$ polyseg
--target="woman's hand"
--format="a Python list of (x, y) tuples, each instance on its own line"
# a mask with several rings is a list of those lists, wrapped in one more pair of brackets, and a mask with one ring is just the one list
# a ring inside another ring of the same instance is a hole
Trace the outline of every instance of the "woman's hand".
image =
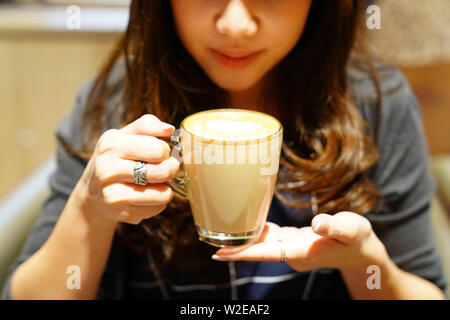
[(251, 261), (280, 261), (282, 249), (280, 245), (284, 246), (286, 261), (294, 270), (303, 271), (320, 268), (333, 268), (359, 274), (366, 273), (367, 266), (372, 265), (383, 266), (389, 261), (389, 257), (382, 242), (378, 239), (372, 229), (370, 222), (361, 215), (351, 212), (340, 212), (334, 215), (320, 214), (314, 217), (311, 227), (298, 228), (292, 227), (281, 227), (268, 221), (259, 239), (254, 243), (247, 246), (235, 248), (224, 248), (217, 251), (213, 258), (222, 261), (246, 260)]
[[(164, 182), (175, 177), (179, 169), (179, 163), (177, 159), (170, 156), (171, 151), (169, 145), (158, 137), (168, 137), (174, 132), (174, 127), (160, 121), (157, 117), (147, 114), (119, 130), (115, 129), (108, 130), (99, 138), (92, 156), (76, 188), (78, 201), (87, 208), (87, 212), (104, 215), (114, 222), (122, 222), (137, 224), (144, 219), (152, 217), (162, 212), (173, 197), (173, 191)], [(133, 173), (136, 161), (147, 162), (147, 173), (146, 180), (148, 184), (144, 186), (135, 184)]]

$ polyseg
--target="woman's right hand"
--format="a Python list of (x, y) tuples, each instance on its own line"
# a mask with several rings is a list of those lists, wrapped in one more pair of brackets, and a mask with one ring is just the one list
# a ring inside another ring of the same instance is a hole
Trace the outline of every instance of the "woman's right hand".
[[(169, 137), (174, 131), (174, 127), (161, 121), (153, 115), (147, 114), (121, 129), (112, 129), (104, 132), (97, 142), (94, 152), (79, 182), (76, 187), (78, 200), (90, 214), (101, 214), (116, 222), (123, 222), (137, 225), (141, 220), (150, 218), (162, 212), (173, 197), (173, 191), (165, 182), (175, 177), (179, 169), (179, 163), (176, 158), (170, 156), (171, 150), (168, 143), (156, 137)], [(147, 163), (147, 173), (146, 180), (148, 184), (144, 186), (135, 184), (133, 173), (136, 160)]]

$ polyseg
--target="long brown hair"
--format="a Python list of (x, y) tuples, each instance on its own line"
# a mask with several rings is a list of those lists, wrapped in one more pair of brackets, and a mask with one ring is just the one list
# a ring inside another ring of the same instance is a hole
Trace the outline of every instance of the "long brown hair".
[[(264, 91), (271, 100), (261, 96), (261, 101), (275, 101), (279, 104), (278, 117), (284, 128), (284, 139), (280, 170), (275, 196), (287, 205), (295, 207), (306, 207), (312, 204), (295, 201), (290, 195), (312, 194), (318, 212), (334, 213), (344, 210), (365, 214), (369, 212), (381, 197), (367, 173), (379, 157), (376, 145), (377, 127), (371, 132), (354, 105), (348, 88), (347, 69), (351, 52), (356, 49), (361, 13), (360, 0), (323, 0), (313, 1), (303, 35), (291, 52), (274, 68), (272, 80)], [(111, 92), (118, 89), (108, 87), (108, 78), (116, 62), (123, 56), (127, 72), (120, 85), (122, 94), (120, 103), (124, 108), (120, 121), (123, 126), (147, 113), (153, 114), (163, 121), (178, 126), (183, 118), (192, 113), (227, 103), (227, 93), (213, 83), (182, 45), (174, 26), (169, 0), (133, 0), (131, 4), (129, 25), (126, 31), (119, 40), (108, 61), (99, 73), (90, 92), (83, 117), (86, 157), (92, 151), (98, 138), (105, 128), (105, 116), (112, 116), (116, 112), (106, 115), (105, 106)], [(201, 261), (209, 260), (211, 250), (197, 241), (189, 206), (175, 200), (163, 213), (136, 226), (121, 224), (119, 231), (126, 241), (139, 252), (151, 247), (164, 270), (169, 270), (175, 266), (200, 270)], [(185, 257), (191, 253), (191, 260)], [(368, 66), (374, 71), (369, 61)]]

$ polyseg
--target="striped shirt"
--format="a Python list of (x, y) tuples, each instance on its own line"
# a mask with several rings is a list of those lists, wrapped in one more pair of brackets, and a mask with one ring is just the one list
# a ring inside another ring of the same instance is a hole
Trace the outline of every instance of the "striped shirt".
[[(127, 259), (128, 263), (123, 280), (123, 287), (122, 296), (116, 298), (133, 299), (180, 299), (184, 300), (195, 299), (216, 299), (220, 300), (229, 299), (235, 300), (274, 299), (315, 299), (323, 298), (324, 287), (328, 289), (328, 299), (337, 299), (350, 298), (338, 271), (331, 269), (322, 269), (305, 272), (297, 272), (285, 263), (275, 262), (258, 262), (248, 261), (226, 262), (212, 262), (216, 268), (211, 272), (223, 273), (226, 280), (215, 283), (208, 283), (192, 282), (188, 273), (182, 270), (177, 270), (170, 281), (165, 281), (159, 277), (150, 252), (145, 256), (141, 256), (124, 248), (122, 252), (123, 256), (117, 260)], [(274, 196), (267, 220), (282, 226), (289, 226), (304, 227), (310, 225), (312, 215), (311, 209), (294, 209), (283, 204)]]

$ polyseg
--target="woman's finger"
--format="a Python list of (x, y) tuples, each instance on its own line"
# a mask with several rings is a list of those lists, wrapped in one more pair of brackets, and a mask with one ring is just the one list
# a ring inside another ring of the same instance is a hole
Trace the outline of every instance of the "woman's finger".
[(138, 135), (146, 135), (158, 137), (166, 137), (170, 136), (173, 132), (175, 128), (171, 125), (161, 121), (155, 116), (150, 114), (146, 114), (121, 129), (120, 130), (124, 133)]
[(332, 239), (325, 238), (315, 233), (311, 227), (298, 228), (294, 227), (280, 227), (274, 224), (267, 224), (265, 231), (265, 235), (256, 242), (242, 248), (228, 248), (218, 250), (212, 258), (219, 261), (267, 261), (278, 262), (285, 261), (296, 270), (308, 270), (314, 266), (321, 265), (318, 256), (326, 254), (325, 252), (336, 251), (336, 245), (343, 246), (340, 243)]
[(232, 254), (224, 254), (221, 248), (215, 255), (212, 256), (213, 260), (224, 261), (281, 261), (281, 247), (282, 243), (275, 241), (270, 241), (268, 242), (261, 242), (253, 244), (242, 249)]
[[(119, 158), (112, 153), (104, 153), (106, 154), (99, 155), (96, 160), (96, 172), (98, 180), (102, 186), (117, 182), (128, 183), (135, 183), (134, 176), (134, 168), (136, 163), (135, 161)], [(146, 163), (146, 179), (147, 183), (157, 184), (158, 183), (163, 183), (175, 177), (179, 170), (180, 164), (177, 159), (173, 157), (170, 157), (158, 163)]]
[(168, 144), (164, 141), (153, 136), (139, 135), (132, 135), (124, 134), (119, 130), (112, 129), (105, 132), (101, 137), (97, 145), (97, 154), (100, 155), (111, 152), (122, 158), (131, 160), (147, 162), (159, 162), (170, 157), (171, 150)]
[(103, 188), (102, 191), (102, 197), (105, 204), (116, 206), (124, 204), (135, 206), (157, 206), (166, 205), (173, 199), (173, 193), (171, 188), (164, 184), (156, 184), (144, 186), (133, 184), (114, 183)]
[(166, 205), (154, 206), (144, 206), (146, 207), (127, 205), (122, 210), (118, 210), (112, 218), (117, 221), (138, 225), (142, 220), (148, 219), (162, 212), (167, 207)]
[(334, 215), (323, 214), (319, 214), (312, 219), (312, 227), (315, 233), (322, 236), (332, 238), (340, 242), (347, 244), (358, 242), (362, 239), (370, 234), (371, 230), (371, 226), (369, 221), (361, 215), (351, 212), (343, 211), (345, 212), (340, 212)]
[(282, 229), (277, 225), (275, 224), (267, 221), (260, 235), (256, 241), (246, 245), (237, 247), (231, 247), (223, 248), (219, 249), (218, 254), (225, 256), (226, 255), (233, 255), (245, 249), (250, 246), (252, 246), (258, 243), (266, 242), (271, 241), (276, 238), (278, 238), (277, 239), (281, 237), (280, 233), (280, 229)]
[(277, 239), (282, 239), (283, 236), (281, 227), (271, 222), (267, 222), (258, 240), (245, 246), (233, 248), (220, 248), (213, 257), (213, 259), (221, 261), (234, 261), (238, 260), (257, 261), (280, 261), (280, 243)]

